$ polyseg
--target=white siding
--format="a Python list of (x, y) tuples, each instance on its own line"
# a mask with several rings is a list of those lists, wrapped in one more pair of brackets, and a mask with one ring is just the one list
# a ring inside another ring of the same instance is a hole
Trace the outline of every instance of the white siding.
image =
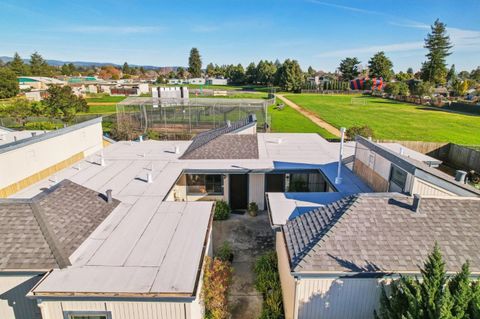
[[(103, 142), (101, 121), (100, 122), (54, 137), (11, 150), (0, 155), (0, 189), (20, 181), (69, 158), (77, 154), (83, 152), (85, 157), (102, 148)], [(15, 167), (15, 169), (3, 169), (8, 167)]]
[(440, 187), (427, 182), (418, 178), (414, 178), (411, 194), (417, 194), (427, 196), (457, 196), (457, 195), (446, 190)]
[(43, 319), (64, 319), (63, 311), (110, 311), (113, 319), (190, 319), (190, 308), (191, 304), (187, 303), (161, 302), (144, 302), (110, 301), (106, 302), (86, 301), (43, 301), (40, 305), (42, 312)]
[(347, 278), (343, 279), (339, 278), (311, 279), (301, 278), (297, 287), (297, 297), (298, 319), (341, 319), (345, 318), (368, 319), (373, 318), (373, 312), (378, 306), (381, 290), (381, 284), (379, 279), (363, 279)]
[(249, 174), (249, 203), (252, 202), (258, 203), (257, 204), (260, 210), (264, 210), (265, 188), (265, 174)]
[(282, 232), (276, 232), (276, 250), (278, 258), (278, 263), (279, 273), (281, 284), (285, 315), (285, 319), (290, 319), (294, 318), (295, 284), (295, 280), (290, 271), (290, 267), (286, 248), (285, 243)]
[(33, 319), (40, 318), (40, 310), (37, 306), (35, 301), (27, 298), (26, 295), (29, 291), (41, 278), (41, 276), (33, 275), (2, 275), (0, 277), (0, 319)]

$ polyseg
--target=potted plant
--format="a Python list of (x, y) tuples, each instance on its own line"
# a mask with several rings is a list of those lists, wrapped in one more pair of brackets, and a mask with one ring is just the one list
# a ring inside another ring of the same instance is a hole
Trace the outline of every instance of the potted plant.
[(248, 212), (250, 216), (254, 217), (258, 215), (258, 206), (255, 202), (251, 202), (250, 204), (249, 202), (248, 208)]

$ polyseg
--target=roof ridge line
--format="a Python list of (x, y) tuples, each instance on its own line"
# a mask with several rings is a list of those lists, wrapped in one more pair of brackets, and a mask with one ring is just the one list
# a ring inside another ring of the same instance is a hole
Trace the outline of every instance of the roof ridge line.
[(30, 204), (33, 214), (47, 243), (49, 246), (60, 269), (65, 268), (71, 264), (67, 255), (66, 257), (63, 247), (58, 240), (55, 235), (48, 223), (46, 216), (41, 209), (37, 204), (37, 201), (32, 201)]

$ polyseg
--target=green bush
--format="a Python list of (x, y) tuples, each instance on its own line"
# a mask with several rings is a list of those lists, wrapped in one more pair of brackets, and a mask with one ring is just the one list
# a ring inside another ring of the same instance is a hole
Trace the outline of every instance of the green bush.
[(284, 318), (283, 307), (282, 293), (278, 269), (277, 256), (274, 250), (259, 257), (254, 266), (254, 272), (256, 276), (255, 281), (255, 287), (263, 295), (263, 304), (260, 319), (280, 319)]
[(25, 129), (30, 130), (55, 130), (63, 127), (63, 124), (50, 122), (46, 122), (42, 121), (43, 122), (29, 122), (24, 125)]
[(369, 137), (374, 137), (374, 133), (372, 128), (366, 125), (364, 126), (353, 126), (349, 128), (346, 130), (346, 134), (348, 138), (354, 140), (357, 135), (368, 138)]
[(229, 242), (228, 241), (224, 241), (222, 245), (219, 249), (216, 255), (217, 258), (225, 262), (232, 262), (233, 260), (233, 254), (231, 246)]
[(258, 209), (259, 211), (258, 205), (254, 202), (250, 202), (248, 206), (248, 213), (253, 217), (258, 215)]
[(225, 220), (229, 218), (231, 209), (230, 210), (229, 204), (222, 200), (219, 200), (215, 203), (214, 220)]

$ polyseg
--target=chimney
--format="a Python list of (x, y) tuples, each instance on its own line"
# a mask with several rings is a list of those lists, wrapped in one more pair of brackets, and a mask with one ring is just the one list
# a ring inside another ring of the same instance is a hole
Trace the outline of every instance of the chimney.
[(457, 170), (455, 176), (455, 180), (458, 182), (465, 182), (466, 178), (467, 172), (462, 170)]
[(112, 189), (108, 189), (106, 192), (107, 199), (107, 203), (111, 203), (113, 202), (112, 193)]
[(420, 213), (421, 197), (419, 194), (414, 194), (414, 196), (412, 206), (412, 210), (417, 213)]

